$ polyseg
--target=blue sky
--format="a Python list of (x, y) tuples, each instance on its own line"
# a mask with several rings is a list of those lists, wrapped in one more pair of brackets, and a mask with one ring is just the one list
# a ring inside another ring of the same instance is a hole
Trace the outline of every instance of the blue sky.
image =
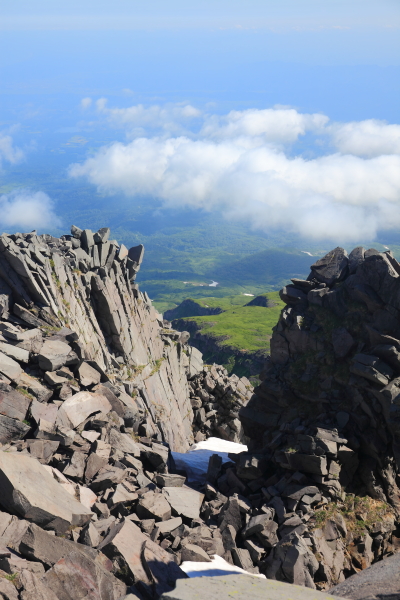
[[(207, 201), (193, 200), (199, 190), (185, 189), (194, 196), (186, 204), (226, 210), (221, 187), (228, 189), (242, 177), (244, 190), (253, 189), (252, 214), (246, 214), (238, 198), (234, 213), (254, 223), (267, 221), (259, 216), (265, 209), (279, 228), (285, 225), (282, 210), (288, 211), (287, 194), (319, 214), (321, 221), (339, 211), (338, 232), (349, 219), (368, 223), (368, 233), (387, 226), (387, 213), (398, 206), (398, 181), (393, 173), (397, 166), (399, 129), (388, 126), (400, 123), (400, 3), (396, 0), (245, 0), (182, 1), (88, 0), (3, 0), (0, 7), (0, 78), (0, 156), (3, 172), (23, 159), (28, 171), (34, 152), (37, 158), (54, 136), (80, 134), (98, 147), (97, 162), (108, 170), (120, 143), (126, 160), (134, 160), (139, 138), (147, 140), (149, 152), (168, 153), (166, 144), (175, 144), (174, 166), (180, 158), (176, 138), (186, 136), (197, 150), (202, 143), (206, 157), (216, 150), (236, 159), (216, 176), (207, 171), (204, 178), (215, 183), (207, 189)], [(321, 179), (327, 163), (310, 163), (319, 156), (329, 156), (331, 173), (340, 172), (339, 181), (351, 182), (351, 164), (356, 173), (374, 172), (377, 179), (389, 178), (390, 190), (370, 181), (375, 196), (356, 215), (363, 188), (351, 198), (325, 182), (319, 187), (304, 184), (300, 191), (293, 183), (294, 167), (303, 160), (301, 178), (314, 167), (313, 178)], [(177, 188), (167, 192), (167, 179), (156, 185), (154, 172), (145, 183), (128, 182), (124, 173), (111, 174), (107, 183), (96, 176), (96, 165), (85, 156), (76, 167), (69, 167), (70, 178), (79, 177), (108, 193), (122, 192), (133, 199), (138, 192), (158, 195), (166, 204), (181, 205)], [(275, 183), (269, 194), (276, 199), (266, 207), (255, 182), (259, 161), (293, 182), (289, 188), (276, 194)], [(270, 116), (265, 110), (286, 111), (283, 128), (294, 122), (290, 110), (296, 111), (293, 135), (284, 139), (263, 129)], [(235, 120), (243, 124), (251, 115), (260, 131), (241, 129), (241, 140), (227, 136), (225, 128)], [(323, 114), (329, 120), (318, 128), (305, 115)], [(195, 119), (178, 112), (183, 105), (200, 111)], [(193, 178), (206, 168), (202, 157)], [(275, 159), (277, 153), (286, 157), (278, 169)], [(350, 153), (348, 161), (331, 157)], [(228, 115), (233, 110), (242, 114), (232, 120)], [(173, 174), (186, 186), (177, 167)], [(311, 226), (305, 225), (301, 232), (309, 236)], [(12, 208), (15, 197), (3, 199)], [(134, 112), (139, 105), (149, 112)], [(228, 178), (234, 170), (236, 179)]]

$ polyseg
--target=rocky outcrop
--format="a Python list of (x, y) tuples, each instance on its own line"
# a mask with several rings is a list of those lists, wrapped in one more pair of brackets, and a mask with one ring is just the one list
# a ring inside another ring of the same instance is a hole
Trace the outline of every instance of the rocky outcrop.
[[(108, 228), (93, 232), (72, 227), (71, 234), (60, 239), (32, 234), (0, 235), (0, 567), (1, 595), (14, 600), (80, 600), (83, 596), (94, 599), (118, 600), (129, 590), (152, 600), (173, 588), (177, 579), (187, 577), (178, 566), (185, 557), (199, 557), (208, 562), (213, 552), (226, 553), (218, 527), (214, 530), (204, 521), (204, 492), (187, 487), (185, 475), (175, 473), (170, 450), (185, 451), (193, 441), (193, 433), (206, 436), (220, 428), (229, 439), (242, 434), (237, 414), (250, 398), (250, 387), (237, 377), (229, 378), (223, 369), (204, 367), (201, 354), (187, 344), (190, 334), (174, 331), (133, 283), (143, 257), (143, 246), (127, 249), (110, 240)], [(206, 400), (213, 405), (213, 414), (202, 420)], [(234, 414), (239, 428), (231, 428)]]
[[(122, 395), (120, 413), (130, 420), (130, 426), (137, 430), (139, 423), (144, 435), (156, 435), (176, 450), (185, 451), (192, 441), (191, 426), (193, 415), (189, 399), (187, 372), (190, 367), (190, 352), (184, 354), (180, 334), (171, 330), (154, 308), (146, 294), (141, 293), (134, 281), (143, 257), (143, 246), (128, 249), (109, 238), (109, 229), (105, 228), (95, 233), (73, 227), (70, 235), (54, 238), (48, 235), (18, 234), (0, 236), (0, 336), (0, 372), (8, 383), (13, 382), (41, 400), (37, 378), (56, 391), (61, 384), (63, 400), (73, 392), (74, 378), (85, 388), (94, 383), (116, 384)], [(0, 434), (4, 441), (17, 426), (24, 436), (24, 416), (17, 421), (9, 413), (1, 417)]]
[(245, 406), (251, 397), (253, 388), (246, 377), (239, 378), (236, 374), (229, 377), (226, 369), (217, 365), (207, 366), (190, 380), (190, 394), (192, 407), (194, 412), (193, 431), (196, 443), (213, 436), (234, 442), (246, 444), (248, 440), (245, 436), (239, 417), (240, 409)]
[(400, 320), (399, 316), (400, 266), (391, 254), (357, 248), (348, 256), (343, 249), (338, 247), (312, 266), (308, 280), (295, 280), (281, 291), (281, 297), (287, 304), (274, 331), (271, 343), (271, 355), (265, 366), (262, 382), (247, 405), (239, 411), (245, 435), (251, 438), (248, 454), (236, 456), (236, 474), (241, 480), (254, 477), (264, 511), (273, 510), (275, 525), (268, 534), (271, 548), (262, 568), (270, 578), (326, 589), (394, 551), (397, 546), (397, 525), (399, 517), (400, 493), (398, 486), (399, 452), (398, 408), (400, 365), (397, 358), (400, 348)]

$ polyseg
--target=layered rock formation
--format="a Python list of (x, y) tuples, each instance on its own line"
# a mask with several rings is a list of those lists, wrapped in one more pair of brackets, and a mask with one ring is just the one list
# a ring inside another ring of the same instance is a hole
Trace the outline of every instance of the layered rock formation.
[[(15, 600), (118, 600), (128, 589), (152, 599), (173, 588), (177, 579), (186, 576), (177, 565), (189, 557), (208, 561), (211, 553), (225, 551), (218, 528), (215, 532), (202, 521), (204, 493), (185, 486), (185, 477), (174, 472), (170, 450), (185, 451), (193, 441), (193, 419), (196, 435), (207, 437), (217, 425), (231, 438), (242, 433), (229, 425), (250, 397), (248, 382), (228, 377), (224, 370), (204, 368), (200, 352), (186, 344), (190, 335), (172, 330), (133, 282), (143, 257), (143, 246), (128, 249), (109, 239), (109, 229), (93, 232), (72, 227), (70, 235), (59, 238), (34, 234), (0, 235), (0, 596)], [(203, 421), (204, 406), (198, 407), (199, 397), (214, 405)]]
[[(109, 229), (105, 228), (94, 234), (89, 230), (82, 231), (73, 226), (71, 234), (58, 239), (47, 235), (26, 234), (2, 235), (0, 239), (0, 266), (2, 335), (0, 350), (0, 373), (17, 383), (22, 369), (11, 366), (21, 353), (37, 355), (38, 370), (51, 373), (46, 376), (48, 384), (64, 383), (68, 387), (68, 374), (56, 374), (61, 367), (72, 367), (83, 361), (98, 373), (98, 382), (121, 382), (129, 396), (135, 395), (135, 400), (127, 400), (126, 410), (131, 412), (132, 425), (138, 413), (147, 414), (141, 426), (149, 436), (155, 434), (177, 451), (185, 451), (192, 441), (191, 426), (193, 415), (190, 403), (186, 371), (202, 368), (197, 350), (182, 352), (181, 335), (164, 327), (162, 316), (155, 310), (146, 294), (141, 293), (134, 281), (143, 257), (143, 246), (138, 246), (129, 250), (114, 240), (109, 241)], [(33, 393), (33, 384), (29, 382), (21, 386)], [(64, 377), (63, 382), (56, 377)]]

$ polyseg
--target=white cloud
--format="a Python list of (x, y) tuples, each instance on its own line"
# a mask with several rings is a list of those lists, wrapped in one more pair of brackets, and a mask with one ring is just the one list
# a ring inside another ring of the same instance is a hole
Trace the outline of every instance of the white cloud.
[(24, 158), (24, 154), (22, 150), (14, 146), (12, 136), (0, 133), (0, 169), (4, 160), (12, 164), (16, 164)]
[(168, 134), (173, 134), (190, 133), (188, 127), (193, 120), (199, 120), (202, 116), (202, 112), (189, 104), (168, 104), (162, 107), (158, 105), (146, 107), (141, 104), (125, 108), (107, 108), (107, 98), (101, 98), (96, 103), (98, 111), (109, 119), (113, 125), (126, 129), (129, 137), (136, 137), (144, 134), (148, 132), (156, 132)]
[(358, 122), (353, 122), (341, 124), (334, 124), (328, 128), (331, 133), (333, 142), (340, 152), (369, 157), (383, 155), (400, 154), (400, 125), (394, 124), (388, 124), (382, 121), (371, 119)]
[(329, 118), (321, 114), (302, 114), (291, 108), (262, 109), (250, 109), (243, 111), (232, 111), (225, 116), (214, 115), (206, 117), (204, 125), (201, 131), (201, 135), (215, 139), (227, 139), (245, 136), (252, 138), (260, 137), (265, 141), (275, 143), (290, 143), (296, 141), (299, 136), (303, 135), (308, 131), (322, 131)]
[(86, 97), (82, 99), (80, 104), (82, 109), (85, 110), (90, 107), (92, 103), (92, 99), (90, 97)]
[[(366, 152), (367, 143), (358, 141), (362, 135), (367, 136), (371, 130), (365, 123), (331, 124), (325, 115), (302, 114), (293, 109), (282, 107), (264, 110), (233, 111), (225, 116), (201, 114), (203, 124), (198, 133), (191, 131), (190, 135), (165, 134), (175, 122), (176, 129), (186, 126), (185, 119), (200, 116), (186, 107), (151, 107), (147, 109), (140, 105), (129, 109), (112, 109), (112, 114), (125, 123), (134, 139), (128, 143), (114, 143), (101, 149), (82, 164), (71, 165), (70, 176), (86, 178), (104, 192), (123, 191), (127, 196), (148, 195), (161, 198), (167, 206), (201, 208), (207, 210), (221, 210), (230, 218), (245, 219), (262, 229), (278, 228), (296, 232), (310, 238), (329, 238), (342, 241), (374, 237), (378, 230), (400, 227), (400, 159), (392, 142), (394, 127), (375, 121), (375, 140), (379, 139), (380, 147), (393, 150), (378, 153), (378, 142)], [(307, 159), (301, 156), (291, 156), (284, 148), (308, 132), (331, 137), (341, 152)], [(164, 130), (162, 135), (145, 136), (146, 128)], [(142, 132), (140, 137), (135, 137), (132, 123)], [(343, 154), (347, 145), (352, 148), (352, 153)], [(182, 113), (187, 110), (188, 118)]]
[(2, 229), (19, 228), (26, 232), (36, 229), (52, 228), (60, 226), (61, 222), (55, 213), (53, 203), (49, 196), (43, 192), (32, 192), (28, 190), (16, 190), (16, 191), (6, 194), (0, 196), (0, 226)]

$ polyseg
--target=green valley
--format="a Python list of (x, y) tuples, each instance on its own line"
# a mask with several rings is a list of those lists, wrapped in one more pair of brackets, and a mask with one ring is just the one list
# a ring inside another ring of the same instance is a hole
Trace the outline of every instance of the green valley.
[[(204, 355), (205, 360), (210, 363), (218, 361), (226, 367), (229, 373), (233, 373), (250, 377), (257, 384), (257, 377), (269, 352), (269, 343), (272, 333), (272, 329), (276, 324), (284, 304), (280, 299), (278, 292), (263, 293), (267, 306), (247, 305), (255, 299), (241, 294), (222, 298), (208, 297), (193, 302), (204, 308), (214, 309), (218, 308), (222, 311), (218, 314), (195, 316), (187, 316), (174, 319), (173, 326), (181, 331), (186, 330), (191, 333), (191, 344), (198, 348)], [(179, 315), (179, 307), (166, 313), (166, 317)]]

